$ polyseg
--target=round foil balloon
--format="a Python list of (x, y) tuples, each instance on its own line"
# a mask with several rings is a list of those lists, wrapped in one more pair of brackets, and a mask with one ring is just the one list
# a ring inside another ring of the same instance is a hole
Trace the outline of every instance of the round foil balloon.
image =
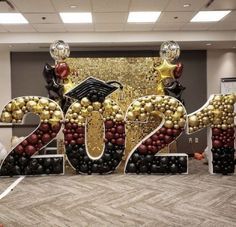
[(175, 60), (179, 57), (180, 53), (180, 48), (178, 44), (174, 41), (167, 41), (163, 43), (162, 44), (160, 48), (160, 54), (161, 58), (165, 59), (169, 61), (171, 61)]
[(63, 41), (61, 40), (56, 40), (58, 41), (54, 41), (50, 46), (50, 53), (51, 57), (55, 60), (63, 60), (69, 57), (70, 53), (69, 45)]

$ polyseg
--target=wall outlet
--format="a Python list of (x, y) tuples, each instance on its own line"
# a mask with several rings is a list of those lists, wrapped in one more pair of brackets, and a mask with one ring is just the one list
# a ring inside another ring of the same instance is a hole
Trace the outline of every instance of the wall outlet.
[(199, 143), (199, 138), (197, 137), (195, 137), (195, 143)]
[(192, 138), (188, 138), (190, 139), (188, 140), (190, 144), (193, 142)]

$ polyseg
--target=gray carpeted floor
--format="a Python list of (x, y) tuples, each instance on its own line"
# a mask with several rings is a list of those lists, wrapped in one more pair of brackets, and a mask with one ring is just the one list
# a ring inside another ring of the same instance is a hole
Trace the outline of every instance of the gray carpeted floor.
[[(0, 223), (7, 227), (10, 226), (76, 226), (169, 226), (184, 226), (188, 227), (199, 226), (204, 226), (225, 227), (236, 226), (236, 175), (231, 176), (213, 175), (208, 174), (207, 166), (200, 161), (191, 160), (189, 164), (189, 175), (164, 175), (160, 176), (148, 175), (132, 175), (114, 174), (102, 176), (89, 176), (75, 175), (36, 177), (27, 177), (16, 186), (7, 196), (0, 200)], [(0, 193), (2, 193), (17, 178), (0, 178)]]

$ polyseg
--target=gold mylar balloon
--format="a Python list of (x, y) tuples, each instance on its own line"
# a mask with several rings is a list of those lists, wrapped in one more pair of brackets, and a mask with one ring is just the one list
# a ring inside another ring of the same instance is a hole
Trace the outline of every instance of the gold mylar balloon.
[(21, 110), (15, 110), (17, 111), (13, 111), (12, 115), (14, 119), (18, 120), (22, 120), (22, 119), (24, 115), (23, 111)]
[(151, 112), (153, 110), (153, 106), (151, 102), (149, 102), (145, 104), (144, 108), (146, 112)]
[(21, 108), (25, 105), (25, 101), (24, 98), (20, 97), (16, 99), (16, 101), (19, 107)]
[(139, 101), (135, 101), (132, 106), (135, 108), (135, 107), (140, 108), (141, 107), (141, 103)]
[(146, 119), (146, 114), (145, 113), (141, 113), (138, 117), (139, 120), (141, 121), (145, 121)]
[(177, 112), (181, 114), (181, 116), (184, 112), (184, 108), (182, 106), (178, 106), (177, 108)]
[(193, 126), (191, 127), (198, 126), (199, 125), (199, 121), (197, 117), (198, 116), (192, 115), (194, 116), (190, 116), (189, 119), (189, 126)]
[(93, 111), (93, 106), (89, 105), (87, 108), (88, 111), (91, 112)]
[(122, 121), (123, 120), (123, 116), (121, 114), (117, 114), (116, 113), (115, 118), (117, 121)]
[(12, 115), (8, 112), (3, 112), (1, 116), (1, 121), (3, 122), (10, 123), (12, 120)]
[(81, 114), (83, 117), (87, 117), (89, 114), (89, 113), (87, 109), (83, 109), (81, 110)]
[(180, 119), (178, 122), (178, 124), (180, 127), (184, 127), (186, 122), (185, 119), (181, 118)]
[(203, 124), (206, 125), (210, 123), (209, 118), (207, 117), (203, 117), (202, 120)]

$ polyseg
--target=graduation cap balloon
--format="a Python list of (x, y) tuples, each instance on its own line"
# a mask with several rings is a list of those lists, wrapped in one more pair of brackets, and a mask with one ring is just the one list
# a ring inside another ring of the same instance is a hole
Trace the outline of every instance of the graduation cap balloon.
[[(86, 97), (92, 102), (97, 102), (95, 101), (103, 102), (107, 96), (119, 88), (122, 89), (123, 87), (119, 82), (115, 81), (111, 81), (107, 82), (107, 83), (101, 80), (99, 80), (93, 77), (89, 77), (83, 81), (74, 88), (65, 94), (65, 95), (69, 97), (77, 100), (81, 100), (82, 98)], [(118, 83), (119, 87), (113, 85)]]

